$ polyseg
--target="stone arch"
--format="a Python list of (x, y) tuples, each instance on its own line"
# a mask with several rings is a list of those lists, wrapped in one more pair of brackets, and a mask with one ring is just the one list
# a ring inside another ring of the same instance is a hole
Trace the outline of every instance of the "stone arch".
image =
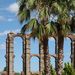
[(75, 68), (75, 34), (73, 33), (72, 35), (72, 33), (67, 36), (67, 37), (71, 39), (71, 62), (74, 68)]
[[(14, 53), (13, 46), (14, 38), (17, 37), (21, 37), (23, 41), (23, 56), (22, 54), (23, 57), (23, 72), (25, 70), (25, 66), (27, 65), (24, 65), (25, 63), (25, 59), (24, 55), (27, 55), (25, 53), (25, 49), (26, 45), (25, 47), (25, 41), (26, 39), (24, 38), (28, 37), (28, 35), (24, 35), (24, 36), (20, 34), (10, 33), (7, 35), (6, 44), (6, 63), (7, 71), (8, 75), (14, 75), (14, 64), (13, 66), (14, 60)], [(28, 46), (27, 47), (28, 49)]]
[(6, 66), (8, 75), (10, 75), (14, 74), (14, 56), (15, 58), (14, 54), (14, 48), (13, 50), (14, 45), (13, 47), (14, 39), (15, 34), (11, 32), (12, 33), (7, 34), (6, 45)]
[[(14, 42), (15, 38), (19, 38), (17, 37), (21, 38), (22, 42), (22, 48), (23, 46), (22, 51), (22, 55), (21, 56), (22, 60), (22, 64), (23, 68), (21, 73), (24, 73), (24, 67), (25, 69), (24, 63), (25, 65), (24, 61), (25, 61), (23, 56), (24, 54), (24, 42), (25, 36), (19, 33), (15, 34), (15, 32), (13, 36), (14, 40), (13, 40)], [(10, 33), (9, 32), (9, 34), (10, 34)]]
[[(39, 62), (40, 60), (39, 56), (34, 54), (32, 56), (30, 60), (30, 69), (32, 74), (33, 74), (32, 69), (33, 66), (31, 65), (34, 64), (35, 70), (36, 72), (33, 72), (38, 74), (40, 74), (40, 67), (39, 64), (41, 63)], [(35, 59), (35, 62), (34, 59)], [(37, 64), (35, 65), (35, 64)], [(36, 68), (36, 67), (38, 67)], [(33, 62), (33, 63), (32, 63)], [(37, 66), (36, 66), (37, 65)], [(37, 70), (37, 71), (36, 70)]]
[(39, 54), (31, 54), (30, 58), (35, 57), (37, 57), (39, 60), (39, 57), (40, 59)]
[[(14, 57), (13, 42), (15, 37), (21, 37), (23, 41), (23, 52), (22, 56), (23, 60), (23, 70), (22, 75), (31, 75), (30, 72), (30, 61), (31, 57), (34, 57), (32, 56), (37, 57), (39, 58), (39, 66), (40, 70), (39, 68), (39, 74), (42, 75), (42, 73), (44, 69), (44, 56), (43, 45), (41, 45), (43, 44), (39, 45), (39, 54), (38, 55), (34, 54), (31, 54), (30, 51), (30, 35), (29, 34), (25, 35), (23, 35), (19, 33), (17, 34), (13, 33), (9, 33), (6, 40), (6, 63), (7, 71), (7, 75), (14, 75), (13, 65), (14, 61)], [(75, 67), (75, 35), (71, 34), (67, 36), (67, 37), (71, 39), (71, 47), (72, 45), (71, 50), (71, 61), (74, 67)], [(58, 44), (57, 46), (58, 42), (58, 38), (56, 36), (52, 38), (56, 39), (55, 40), (55, 54), (53, 55), (49, 54), (49, 57), (51, 57), (51, 56), (55, 58), (55, 68), (57, 71), (58, 65), (57, 66), (58, 61), (58, 55), (57, 57), (58, 51)]]

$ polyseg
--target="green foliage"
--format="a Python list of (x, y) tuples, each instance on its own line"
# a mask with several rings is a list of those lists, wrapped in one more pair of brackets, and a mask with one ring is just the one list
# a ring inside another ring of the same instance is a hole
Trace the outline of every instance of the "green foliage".
[[(26, 20), (29, 20), (29, 23), (25, 25), (24, 26), (21, 31), (23, 33), (23, 35), (26, 30), (26, 27), (28, 30), (29, 26), (31, 30), (34, 35), (34, 29), (35, 31), (35, 35), (37, 32), (38, 31), (34, 28), (36, 27), (37, 29), (43, 27), (41, 26), (44, 25), (46, 26), (46, 31), (44, 28), (43, 31), (44, 29), (43, 33), (44, 31), (48, 37), (48, 34), (50, 36), (52, 34), (56, 34), (54, 33), (56, 30), (55, 25), (50, 24), (50, 23), (49, 19), (52, 14), (56, 15), (58, 17), (57, 20), (57, 24), (58, 22), (62, 29), (62, 35), (64, 36), (69, 32), (70, 32), (71, 29), (70, 28), (69, 22), (70, 18), (68, 17), (70, 17), (69, 13), (72, 9), (74, 12), (75, 8), (74, 10), (75, 6), (75, 0), (57, 0), (59, 1), (55, 0), (18, 0), (19, 5), (19, 9), (18, 16), (21, 23), (22, 23)], [(36, 19), (31, 19), (30, 16), (31, 18), (30, 13), (34, 10), (38, 12), (38, 20)], [(39, 36), (38, 34), (39, 39), (40, 37), (42, 36), (40, 36), (42, 32), (41, 31)], [(40, 27), (37, 28), (38, 25)]]
[(29, 21), (29, 23), (24, 25), (21, 30), (21, 32), (23, 35), (25, 31), (29, 31), (29, 30), (33, 31), (33, 30), (37, 29), (38, 25), (38, 21), (35, 19), (31, 19), (33, 20)]
[(55, 1), (52, 5), (52, 10), (54, 11), (51, 11), (55, 14), (62, 13), (62, 10), (60, 5), (56, 2)]
[[(75, 70), (71, 64), (67, 63), (65, 63), (64, 66), (63, 70), (63, 74), (61, 75), (75, 75)], [(51, 65), (50, 69), (51, 67), (51, 75), (56, 75), (56, 72), (52, 65)], [(44, 71), (42, 75), (45, 75)]]
[(53, 23), (48, 23), (45, 28), (46, 28), (46, 35), (48, 36), (55, 35), (56, 32), (57, 34), (57, 30), (55, 26), (56, 25), (51, 24)]
[(75, 33), (75, 16), (73, 16), (71, 22), (71, 31)]
[(55, 70), (52, 66), (51, 64), (51, 75), (56, 75), (56, 71)]
[[(56, 75), (56, 72), (52, 65), (50, 66), (51, 74), (52, 75)], [(43, 71), (42, 75), (46, 75)]]
[[(69, 16), (70, 11), (75, 11), (75, 0), (18, 0), (19, 6), (19, 11), (18, 15), (19, 19), (22, 24), (25, 23), (23, 22), (28, 20), (28, 23), (23, 26), (21, 30), (22, 35), (23, 34), (27, 31), (30, 31), (31, 36), (34, 38), (37, 37), (43, 44), (43, 41), (45, 41), (44, 43), (47, 42), (48, 37), (55, 35), (59, 36), (58, 37), (58, 42), (59, 40), (62, 41), (60, 42), (62, 45), (63, 47), (63, 41), (65, 40), (60, 40), (63, 36), (64, 37), (67, 33), (69, 33), (71, 29), (70, 28), (70, 22), (69, 24), (70, 20), (70, 14)], [(31, 12), (34, 10), (38, 12), (38, 19), (31, 19)], [(50, 20), (50, 16), (53, 15), (53, 19), (56, 15), (57, 17), (57, 21), (55, 22), (59, 25), (57, 26), (54, 22), (53, 24)], [(48, 59), (46, 58), (45, 58), (46, 60)], [(45, 48), (44, 50), (46, 50)], [(60, 38), (59, 37), (60, 35)]]
[(20, 75), (20, 73), (16, 73), (15, 75)]
[(63, 75), (75, 75), (75, 71), (71, 64), (67, 63), (68, 64), (65, 64), (63, 71)]
[(31, 36), (35, 38), (36, 37), (41, 41), (44, 35), (46, 35), (47, 39), (48, 37), (49, 36), (50, 36), (56, 33), (57, 31), (55, 26), (53, 25), (52, 24), (52, 23), (45, 24), (47, 25), (45, 27), (43, 24), (37, 23), (39, 22), (35, 19), (31, 19), (31, 21), (29, 21), (29, 23), (23, 26), (21, 30), (21, 33), (24, 34), (24, 32), (29, 31), (30, 29), (31, 33)]
[[(20, 7), (19, 7), (19, 17), (21, 21), (21, 17), (23, 20), (26, 20), (27, 19), (27, 16), (29, 17), (28, 15), (30, 15), (30, 13), (28, 12), (29, 14), (27, 14), (27, 11), (26, 10), (29, 10), (30, 12), (34, 10), (37, 10), (39, 12), (39, 18), (40, 18), (40, 20), (44, 19), (45, 17), (49, 17), (50, 16), (50, 14), (62, 14), (63, 12), (64, 14), (68, 14), (69, 11), (68, 10), (74, 10), (75, 7), (75, 1), (74, 0), (62, 0), (60, 1), (60, 0), (56, 1), (55, 0), (18, 0), (19, 4)], [(24, 11), (25, 13), (23, 13)], [(24, 17), (22, 17), (23, 15)], [(20, 15), (20, 14), (22, 14)], [(26, 15), (27, 15), (27, 16)]]
[(25, 20), (31, 19), (30, 18), (30, 11), (28, 9), (24, 9), (24, 10), (19, 12), (18, 14), (19, 16), (19, 20), (21, 23)]
[(62, 25), (62, 33), (65, 37), (66, 35), (67, 34), (70, 32), (71, 32), (70, 26), (66, 24), (64, 25)]

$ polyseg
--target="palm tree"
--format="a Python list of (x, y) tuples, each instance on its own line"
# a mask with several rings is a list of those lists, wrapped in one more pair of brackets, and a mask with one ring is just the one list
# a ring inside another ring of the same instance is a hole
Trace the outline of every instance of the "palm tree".
[[(75, 11), (75, 3), (74, 5), (75, 1), (74, 0), (70, 0), (69, 2), (69, 0), (65, 0), (61, 1), (59, 0), (59, 2), (54, 3), (54, 10), (55, 8), (54, 13), (59, 14), (57, 16), (58, 18), (56, 22), (55, 23), (55, 24), (57, 28), (58, 44), (58, 62), (57, 75), (62, 75), (62, 73), (63, 67), (62, 69), (63, 65), (63, 49), (64, 41), (64, 37), (70, 32), (71, 32), (72, 29), (74, 32), (74, 16), (72, 19), (72, 23), (70, 28), (70, 21), (71, 23), (70, 18), (70, 13), (69, 15), (70, 11)], [(58, 11), (60, 12), (55, 12)], [(56, 8), (56, 6), (57, 6), (57, 7)], [(72, 26), (72, 24), (73, 24), (73, 25)]]
[[(57, 22), (56, 22), (56, 26), (57, 26), (57, 33), (58, 33), (57, 35), (58, 35), (58, 69), (57, 69), (57, 75), (62, 75), (62, 70), (63, 70), (63, 45), (64, 45), (64, 38), (68, 33), (71, 32), (71, 30), (73, 27), (70, 27), (70, 22), (72, 22), (70, 21), (70, 15), (68, 14), (70, 12), (70, 10), (75, 10), (75, 6), (69, 4), (73, 4), (73, 0), (67, 1), (67, 0), (63, 1), (62, 3), (59, 4), (63, 5), (60, 7), (61, 8), (61, 14), (59, 14)], [(74, 21), (74, 19), (72, 21)], [(73, 23), (75, 23), (73, 22)], [(74, 24), (73, 25), (74, 25)]]
[[(62, 75), (63, 65), (63, 50), (64, 40), (64, 36), (62, 32), (63, 30), (66, 31), (66, 28), (65, 30), (61, 28), (58, 29), (58, 35), (59, 33), (58, 38), (58, 66), (57, 71), (57, 75)], [(70, 29), (70, 27), (66, 27), (68, 28), (69, 31)], [(59, 25), (58, 23), (59, 27), (61, 26)]]
[[(50, 34), (51, 36), (54, 31), (55, 33), (55, 29), (53, 25), (51, 25), (50, 21), (49, 23), (49, 18), (47, 17), (51, 14), (49, 14), (50, 10), (51, 9), (49, 9), (51, 6), (49, 4), (50, 2), (51, 1), (47, 2), (49, 1), (46, 2), (42, 0), (32, 0), (34, 1), (30, 0), (25, 1), (27, 0), (21, 0), (20, 2), (19, 15), (20, 19), (19, 17), (21, 23), (25, 21), (23, 20), (27, 20), (30, 19), (30, 11), (31, 11), (35, 10), (39, 12), (39, 17), (38, 15), (39, 19), (38, 20), (36, 19), (35, 18), (30, 20), (29, 23), (23, 26), (21, 34), (22, 33), (23, 33), (27, 30), (31, 30), (31, 36), (36, 37), (37, 37), (42, 44), (43, 44), (44, 54), (45, 69), (45, 71), (46, 75), (50, 75), (50, 69), (49, 64), (50, 66), (50, 61), (48, 47), (48, 37)], [(47, 7), (49, 6), (49, 8)]]
[(52, 35), (56, 32), (56, 30), (55, 26), (51, 25), (51, 23), (49, 23), (45, 26), (41, 24), (35, 19), (31, 19), (31, 21), (27, 24), (22, 27), (21, 33), (24, 34), (24, 32), (30, 30), (30, 28), (32, 32), (30, 33), (31, 37), (35, 38), (36, 36), (38, 38), (40, 43), (43, 44), (44, 56), (45, 69), (45, 73), (46, 75), (50, 75), (50, 66), (49, 68), (50, 62), (49, 54), (48, 47), (48, 37)]
[[(42, 44), (43, 44), (44, 54), (45, 70), (46, 75), (50, 75), (50, 68), (47, 66), (49, 66), (48, 47), (48, 37), (55, 34), (56, 33), (56, 29), (54, 24), (53, 26), (52, 22), (51, 24), (49, 19), (50, 17), (50, 15), (56, 15), (57, 17), (56, 25), (57, 29), (57, 34), (55, 35), (58, 35), (58, 73), (56, 74), (61, 75), (63, 74), (61, 74), (62, 72), (62, 64), (61, 62), (63, 58), (63, 50), (64, 36), (67, 32), (69, 29), (68, 21), (69, 17), (68, 12), (72, 10), (70, 9), (75, 10), (75, 0), (57, 0), (59, 1), (55, 0), (18, 0), (20, 8), (19, 6), (19, 14), (18, 14), (20, 22), (23, 23), (25, 22), (23, 21), (29, 21), (29, 23), (23, 26), (22, 31), (23, 35), (26, 30), (31, 30), (31, 36), (36, 37), (37, 37)], [(30, 20), (30, 14), (33, 10), (34, 12), (34, 10), (38, 12), (38, 16), (37, 14), (38, 19), (34, 19), (36, 18)]]

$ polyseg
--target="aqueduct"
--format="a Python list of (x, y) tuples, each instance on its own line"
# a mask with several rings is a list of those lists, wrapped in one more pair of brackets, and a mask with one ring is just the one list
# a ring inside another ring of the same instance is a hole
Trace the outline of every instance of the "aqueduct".
[[(11, 32), (11, 34), (10, 32), (7, 36), (6, 43), (6, 57), (5, 55), (6, 59), (6, 72), (3, 72), (3, 75), (15, 75), (14, 70), (14, 56), (15, 58), (14, 53), (13, 42), (15, 37), (21, 37), (23, 41), (22, 44), (23, 42), (23, 52), (22, 56), (23, 62), (23, 69), (21, 73), (21, 75), (31, 75), (30, 68), (30, 61), (31, 57), (35, 56), (39, 58), (39, 75), (42, 75), (42, 73), (44, 69), (44, 62), (43, 58), (44, 58), (43, 46), (42, 45), (38, 48), (41, 48), (39, 50), (39, 54), (31, 54), (30, 51), (30, 35), (29, 34), (25, 35), (20, 34), (18, 33), (16, 34)], [(70, 33), (67, 37), (71, 39), (71, 61), (75, 69), (75, 35), (71, 34)], [(55, 55), (48, 54), (50, 55), (48, 56), (51, 56), (55, 58), (55, 67), (57, 70), (57, 57), (58, 59), (57, 54), (57, 47), (58, 49), (57, 44), (57, 39), (58, 38), (54, 37), (55, 41)]]

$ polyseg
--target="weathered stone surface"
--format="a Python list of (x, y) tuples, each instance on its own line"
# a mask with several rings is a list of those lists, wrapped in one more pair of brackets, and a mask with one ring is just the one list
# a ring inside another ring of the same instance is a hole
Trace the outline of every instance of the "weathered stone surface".
[[(23, 52), (22, 56), (23, 62), (23, 72), (21, 72), (21, 75), (31, 75), (30, 68), (30, 61), (31, 57), (35, 56), (39, 58), (39, 73), (37, 74), (42, 75), (42, 73), (44, 70), (44, 58), (43, 45), (40, 45), (39, 50), (39, 54), (31, 54), (30, 51), (30, 35), (23, 35), (18, 33), (18, 34), (13, 33), (9, 33), (6, 40), (6, 56), (5, 54), (6, 62), (6, 66), (7, 70), (2, 73), (2, 75), (15, 75), (14, 70), (14, 51), (13, 46), (14, 42), (13, 44), (14, 40), (14, 38), (18, 36), (22, 38), (23, 42), (22, 41), (23, 45)], [(75, 35), (71, 35), (73, 34), (66, 36), (68, 37), (72, 40), (71, 45), (72, 46), (71, 51), (71, 60), (74, 67), (75, 69)], [(55, 54), (58, 55), (57, 47), (58, 49), (57, 45), (58, 46), (57, 44), (57, 40), (55, 40), (55, 45), (56, 43), (55, 48)], [(55, 60), (56, 58), (55, 63), (56, 63), (55, 66), (56, 70), (58, 68), (57, 63), (58, 60), (56, 59), (59, 57), (55, 56), (57, 57), (54, 56)], [(49, 55), (53, 57), (51, 54)]]

